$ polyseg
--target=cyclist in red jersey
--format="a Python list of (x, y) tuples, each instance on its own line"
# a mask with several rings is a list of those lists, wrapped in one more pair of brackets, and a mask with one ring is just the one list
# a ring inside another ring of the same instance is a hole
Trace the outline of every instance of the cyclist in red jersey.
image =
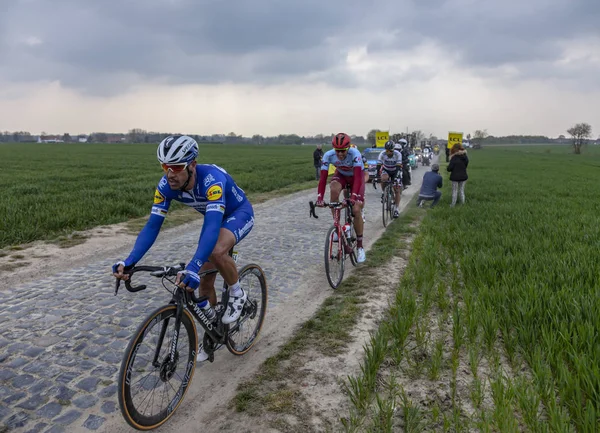
[(357, 262), (362, 263), (366, 260), (366, 256), (363, 246), (363, 236), (364, 224), (361, 215), (361, 211), (364, 205), (364, 195), (365, 187), (363, 171), (364, 167), (362, 156), (357, 148), (350, 146), (350, 137), (344, 133), (339, 133), (333, 137), (332, 142), (333, 149), (329, 150), (323, 155), (316, 206), (324, 206), (324, 196), (328, 175), (329, 165), (333, 164), (336, 168), (330, 183), (330, 202), (338, 202), (340, 193), (347, 184), (351, 185), (351, 194), (349, 198), (353, 207), (354, 219), (354, 226), (357, 236)]

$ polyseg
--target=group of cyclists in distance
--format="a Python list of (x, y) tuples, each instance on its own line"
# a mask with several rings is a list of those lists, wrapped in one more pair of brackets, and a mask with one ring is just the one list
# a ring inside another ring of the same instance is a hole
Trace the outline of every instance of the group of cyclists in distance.
[[(196, 251), (184, 270), (178, 272), (176, 284), (189, 291), (199, 290), (201, 296), (209, 296), (200, 306), (209, 318), (216, 316), (217, 298), (214, 286), (216, 273), (200, 279), (199, 273), (216, 268), (222, 276), (228, 287), (228, 305), (217, 307), (226, 309), (221, 319), (224, 324), (230, 324), (238, 320), (248, 296), (240, 286), (238, 271), (233, 258), (227, 253), (250, 233), (254, 225), (254, 210), (244, 192), (224, 169), (214, 164), (201, 164), (196, 161), (199, 151), (197, 142), (187, 135), (171, 135), (162, 140), (157, 148), (157, 158), (164, 172), (157, 185), (148, 221), (140, 232), (128, 257), (115, 263), (112, 267), (112, 273), (119, 280), (129, 280), (128, 271), (138, 263), (154, 243), (169, 209), (171, 201), (175, 200), (193, 208), (205, 216)], [(337, 133), (332, 140), (332, 149), (323, 154), (315, 206), (325, 207), (324, 197), (330, 164), (336, 168), (329, 182), (331, 202), (337, 202), (341, 192), (349, 185), (351, 193), (348, 199), (352, 206), (354, 215), (361, 215), (365, 202), (365, 186), (368, 179), (363, 158), (347, 133)], [(393, 182), (395, 193), (394, 218), (398, 217), (401, 192), (402, 188), (403, 146), (409, 146), (402, 138), (398, 144), (388, 140), (379, 156), (377, 178), (382, 182)], [(357, 263), (363, 263), (366, 259), (363, 243), (364, 219), (359, 217), (353, 219), (357, 240)], [(197, 361), (205, 361), (208, 357), (200, 346), (197, 357)]]

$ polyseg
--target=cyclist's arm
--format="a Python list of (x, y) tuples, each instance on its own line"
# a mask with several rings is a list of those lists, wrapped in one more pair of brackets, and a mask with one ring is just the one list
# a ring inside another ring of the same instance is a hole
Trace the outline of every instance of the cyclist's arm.
[(321, 199), (324, 197), (329, 168), (329, 162), (324, 160), (321, 166), (321, 170), (320, 175), (318, 187), (318, 198)]
[(363, 171), (362, 167), (358, 166), (354, 166), (353, 171), (354, 180), (352, 190), (352, 194), (358, 195), (362, 186), (364, 182)]
[(208, 203), (206, 211), (203, 226), (201, 231), (197, 249), (192, 259), (185, 269), (198, 273), (203, 263), (207, 262), (209, 257), (214, 249), (218, 239), (223, 218), (225, 206), (224, 203)]
[(147, 222), (139, 234), (132, 250), (129, 256), (124, 262), (126, 266), (135, 265), (147, 252), (153, 244), (157, 237), (166, 215), (171, 200), (166, 200), (161, 207), (153, 206), (151, 214)]

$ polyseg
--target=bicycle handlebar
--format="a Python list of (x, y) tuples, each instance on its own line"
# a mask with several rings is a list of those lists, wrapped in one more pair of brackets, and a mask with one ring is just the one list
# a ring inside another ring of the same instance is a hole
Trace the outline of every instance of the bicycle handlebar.
[[(348, 205), (348, 206), (352, 207), (349, 203), (350, 199), (346, 199), (342, 202), (324, 202), (324, 206), (322, 207), (328, 207), (333, 209), (338, 208), (342, 208)], [(309, 201), (310, 212), (309, 213), (309, 217), (313, 217), (317, 219), (319, 218), (316, 214), (315, 210), (317, 206), (315, 205), (313, 201)], [(352, 215), (354, 216), (353, 212)]]
[[(126, 289), (130, 292), (134, 293), (146, 289), (147, 285), (131, 286), (131, 276), (137, 272), (149, 272), (153, 276), (157, 277), (170, 276), (176, 276), (178, 272), (185, 268), (185, 263), (180, 263), (177, 265), (168, 267), (146, 266), (135, 266), (132, 268), (124, 271), (123, 273), (129, 275), (130, 279), (124, 281)], [(122, 280), (116, 279), (115, 286), (115, 297), (117, 294)]]

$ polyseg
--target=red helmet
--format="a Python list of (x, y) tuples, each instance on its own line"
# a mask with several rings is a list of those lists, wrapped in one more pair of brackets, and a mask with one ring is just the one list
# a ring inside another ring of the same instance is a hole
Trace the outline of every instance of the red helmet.
[(350, 147), (351, 140), (350, 136), (344, 133), (338, 133), (333, 137), (332, 141), (332, 145), (334, 149), (342, 150), (347, 149)]

